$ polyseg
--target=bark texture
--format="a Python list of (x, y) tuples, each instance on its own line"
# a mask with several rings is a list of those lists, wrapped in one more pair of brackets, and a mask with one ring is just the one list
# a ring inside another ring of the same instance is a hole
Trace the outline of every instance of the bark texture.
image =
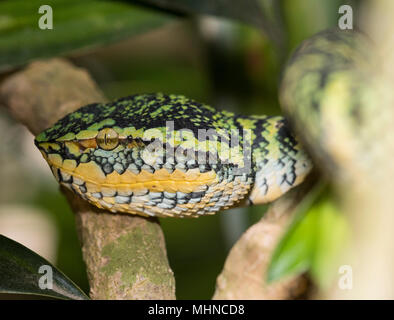
[[(117, 214), (97, 209), (69, 192), (63, 190), (67, 197), (75, 214), (77, 226), (90, 285), (90, 295), (92, 299), (175, 299), (175, 282), (173, 274), (168, 262), (163, 234), (157, 219), (148, 219), (136, 216)], [(76, 67), (61, 58), (34, 62), (22, 70), (10, 76), (0, 84), (0, 104), (4, 105), (17, 120), (27, 126), (31, 132), (35, 135), (53, 124), (60, 118), (86, 104), (96, 102), (102, 102), (106, 99), (95, 83), (86, 71)]]

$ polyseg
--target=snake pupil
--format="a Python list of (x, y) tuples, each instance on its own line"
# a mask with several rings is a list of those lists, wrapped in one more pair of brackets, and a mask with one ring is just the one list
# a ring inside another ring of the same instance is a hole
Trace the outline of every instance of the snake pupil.
[(119, 140), (118, 135), (116, 131), (110, 128), (105, 128), (101, 130), (100, 130), (96, 138), (97, 145), (101, 148), (105, 150), (111, 150), (117, 147), (119, 143)]

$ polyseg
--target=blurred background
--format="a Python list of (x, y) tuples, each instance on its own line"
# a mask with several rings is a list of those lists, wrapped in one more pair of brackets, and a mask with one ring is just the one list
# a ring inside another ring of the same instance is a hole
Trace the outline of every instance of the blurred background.
[[(113, 99), (133, 94), (155, 92), (182, 94), (215, 107), (245, 114), (280, 114), (277, 97), (277, 87), (283, 63), (290, 52), (304, 39), (321, 30), (338, 25), (338, 9), (341, 4), (351, 4), (354, 11), (363, 1), (318, 0), (284, 0), (276, 2), (282, 15), (281, 28), (283, 38), (275, 42), (259, 30), (245, 24), (206, 15), (185, 17), (173, 10), (161, 12), (132, 1), (112, 1), (144, 27), (130, 36), (121, 36), (119, 40), (103, 41), (108, 43), (67, 52), (67, 57), (76, 65), (87, 69), (108, 98)], [(0, 147), (0, 233), (20, 242), (51, 261), (85, 291), (89, 290), (73, 215), (41, 155), (35, 148), (32, 135), (22, 126), (14, 122), (4, 109), (0, 108), (0, 133), (2, 140)], [(175, 274), (178, 299), (210, 299), (214, 291), (216, 278), (232, 245), (249, 226), (259, 220), (265, 211), (264, 205), (248, 208), (234, 209), (217, 215), (192, 219), (160, 219), (165, 236), (170, 264)], [(0, 1), (0, 79), (16, 68), (22, 66), (19, 62), (14, 64), (12, 60), (24, 55), (30, 41), (43, 42), (47, 39), (30, 37), (36, 30), (27, 22), (19, 18), (34, 9), (35, 16), (41, 1)], [(73, 10), (80, 10), (76, 14), (92, 15), (87, 5), (76, 5), (76, 1), (45, 1), (54, 7), (54, 29), (58, 28), (57, 19), (69, 19), (69, 32), (89, 32), (73, 20)], [(24, 38), (14, 39), (9, 36), (24, 23)], [(113, 24), (117, 23), (116, 10), (107, 12)], [(12, 41), (18, 41), (19, 51), (5, 50), (13, 45)], [(85, 1), (96, 8), (104, 1)]]

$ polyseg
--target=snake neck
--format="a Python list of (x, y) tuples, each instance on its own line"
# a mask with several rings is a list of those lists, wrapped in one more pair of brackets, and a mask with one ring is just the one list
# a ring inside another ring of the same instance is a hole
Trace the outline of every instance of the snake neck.
[(264, 204), (275, 200), (289, 190), (302, 182), (310, 171), (312, 167), (312, 163), (308, 156), (304, 151), (297, 139), (293, 136), (288, 123), (283, 117), (276, 116), (272, 117), (268, 116), (238, 116), (236, 120), (251, 137), (251, 167), (253, 174), (253, 184), (248, 199), (249, 204)]

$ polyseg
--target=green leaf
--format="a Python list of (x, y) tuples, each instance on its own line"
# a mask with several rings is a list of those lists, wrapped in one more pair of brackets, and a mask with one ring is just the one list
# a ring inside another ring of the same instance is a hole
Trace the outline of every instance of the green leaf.
[[(89, 299), (73, 282), (46, 260), (26, 247), (0, 234), (0, 293), (8, 293), (29, 294), (53, 297), (54, 298), (67, 299), (84, 300)], [(52, 289), (40, 288), (40, 278), (42, 283), (41, 284), (48, 285), (50, 280), (50, 273), (50, 269), (52, 273)]]
[(282, 47), (284, 42), (283, 27), (281, 16), (279, 1), (277, 0), (190, 0), (129, 0), (133, 2), (146, 4), (162, 10), (166, 10), (184, 14), (200, 14), (213, 15), (226, 18), (233, 19), (249, 24), (258, 28), (264, 32), (270, 39), (276, 43), (278, 47)]
[(335, 264), (340, 254), (347, 243), (348, 229), (345, 218), (338, 209), (331, 195), (324, 186), (319, 186), (314, 190), (302, 201), (297, 209), (294, 220), (279, 243), (273, 254), (267, 274), (267, 281), (270, 282), (278, 280), (283, 277), (300, 274), (309, 270), (312, 277), (320, 287), (326, 287), (330, 284), (335, 273)]
[(297, 207), (294, 219), (274, 251), (267, 273), (267, 281), (272, 282), (278, 280), (283, 277), (304, 272), (310, 268), (312, 261), (312, 254), (314, 247), (316, 216), (308, 214), (308, 213), (316, 199), (322, 193), (322, 187), (319, 187), (311, 191), (301, 202)]
[(328, 288), (337, 274), (338, 270), (336, 267), (340, 256), (348, 244), (350, 230), (344, 215), (340, 212), (334, 202), (330, 199), (326, 198), (318, 204), (315, 209), (319, 219), (317, 228), (318, 232), (317, 237), (317, 244), (313, 255), (313, 259), (310, 270), (311, 276), (321, 288)]
[[(48, 0), (44, 2), (40, 0), (6, 0), (0, 2), (0, 71), (15, 67), (37, 58), (46, 58), (65, 54), (83, 49), (91, 49), (123, 39), (130, 36), (151, 30), (171, 20), (170, 16), (156, 11), (131, 5), (127, 3), (97, 0)], [(38, 25), (39, 18), (44, 15), (38, 13), (38, 8), (44, 4), (51, 5), (53, 14), (53, 30), (41, 30)]]

